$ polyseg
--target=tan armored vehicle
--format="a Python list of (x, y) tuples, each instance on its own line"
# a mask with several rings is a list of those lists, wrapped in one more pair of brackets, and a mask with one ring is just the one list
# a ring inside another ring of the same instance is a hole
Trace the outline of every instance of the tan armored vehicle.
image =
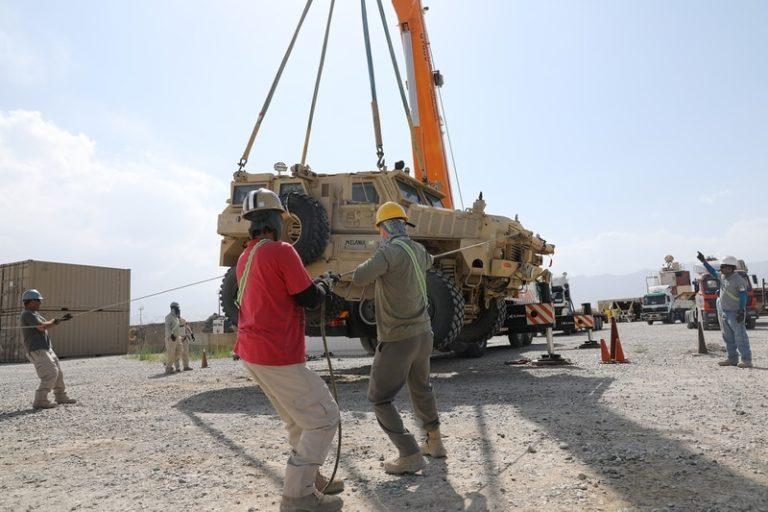
[[(549, 272), (541, 268), (542, 256), (553, 253), (554, 247), (524, 228), (517, 220), (486, 214), (482, 195), (467, 210), (454, 210), (436, 89), (443, 85), (443, 74), (433, 69), (420, 0), (393, 0), (405, 52), (408, 93), (404, 89), (381, 4), (379, 11), (408, 124), (413, 147), (413, 176), (400, 161), (389, 171), (385, 166), (366, 14), (363, 7), (363, 25), (372, 95), (372, 107), (379, 171), (317, 175), (304, 165), (326, 45), (322, 51), (301, 162), (293, 166), (289, 175), (284, 163), (275, 164), (277, 174), (244, 172), (248, 156), (302, 22), (297, 27), (257, 121), (233, 181), (229, 205), (219, 217), (217, 232), (223, 236), (219, 264), (233, 268), (247, 240), (248, 223), (240, 217), (242, 202), (248, 191), (264, 186), (278, 193), (291, 218), (284, 223), (283, 240), (292, 242), (313, 277), (329, 270), (342, 275), (352, 271), (375, 251), (380, 238), (373, 223), (378, 205), (389, 200), (402, 204), (414, 226), (409, 234), (437, 258), (426, 279), (435, 349), (470, 356), (482, 355), (488, 339), (497, 333), (506, 317), (505, 297), (515, 297), (525, 283), (549, 280)], [(313, 335), (322, 321), (328, 326), (329, 334), (360, 338), (364, 347), (372, 353), (376, 340), (373, 290), (352, 287), (349, 274), (338, 284), (326, 303), (326, 318), (309, 318), (308, 333)], [(237, 288), (234, 269), (230, 268), (221, 287), (221, 301), (225, 314), (236, 324), (238, 315), (234, 304)], [(326, 42), (332, 12), (326, 28)]]
[[(223, 236), (220, 257), (220, 265), (234, 267), (248, 238), (248, 222), (240, 216), (242, 201), (248, 191), (262, 186), (280, 194), (290, 218), (285, 222), (283, 240), (293, 243), (313, 277), (329, 270), (340, 275), (349, 272), (369, 257), (377, 247), (379, 237), (374, 226), (376, 208), (385, 201), (395, 201), (404, 206), (416, 227), (410, 229), (411, 237), (420, 242), (434, 255), (481, 243), (473, 247), (437, 259), (428, 276), (428, 292), (436, 349), (471, 356), (481, 355), (488, 339), (498, 331), (504, 319), (504, 297), (514, 296), (524, 284), (542, 278), (548, 279), (548, 272), (541, 268), (543, 254), (552, 254), (554, 248), (527, 230), (516, 220), (486, 214), (484, 200), (478, 199), (472, 208), (462, 211), (443, 208), (444, 195), (438, 190), (415, 179), (405, 170), (328, 174), (318, 174), (294, 165), (291, 174), (253, 173), (238, 172), (232, 184), (230, 203), (218, 219), (218, 233)], [(375, 346), (375, 321), (371, 289), (366, 290), (351, 286), (348, 275), (337, 286), (327, 309), (334, 334), (360, 338), (367, 349)], [(234, 305), (237, 285), (232, 267), (222, 283), (221, 299), (224, 312), (236, 322), (237, 312)]]

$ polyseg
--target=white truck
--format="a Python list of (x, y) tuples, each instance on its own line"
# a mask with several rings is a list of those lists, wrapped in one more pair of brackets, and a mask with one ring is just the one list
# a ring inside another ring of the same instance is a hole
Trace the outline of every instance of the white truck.
[(656, 276), (647, 276), (646, 281), (646, 293), (643, 297), (643, 303), (641, 313), (641, 319), (651, 325), (657, 320), (667, 324), (686, 321), (686, 312), (695, 308), (694, 289), (691, 283), (690, 272), (683, 269), (679, 262), (675, 261), (673, 256), (667, 255), (665, 259), (665, 264)]

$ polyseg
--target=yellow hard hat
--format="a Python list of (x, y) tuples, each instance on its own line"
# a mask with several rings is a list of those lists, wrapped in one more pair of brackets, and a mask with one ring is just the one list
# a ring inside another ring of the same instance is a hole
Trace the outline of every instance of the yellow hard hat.
[(393, 219), (400, 219), (412, 226), (414, 225), (407, 222), (408, 218), (405, 209), (400, 204), (390, 201), (382, 204), (379, 207), (376, 214), (375, 225), (377, 226), (385, 221)]

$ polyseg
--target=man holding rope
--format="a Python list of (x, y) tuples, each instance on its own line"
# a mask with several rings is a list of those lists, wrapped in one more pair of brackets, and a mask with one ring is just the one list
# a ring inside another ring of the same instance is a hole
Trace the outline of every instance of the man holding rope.
[[(32, 408), (39, 409), (55, 408), (57, 404), (69, 404), (76, 403), (76, 400), (69, 398), (66, 391), (63, 375), (58, 358), (54, 352), (48, 330), (64, 321), (70, 320), (73, 316), (68, 313), (59, 318), (47, 321), (39, 312), (43, 297), (37, 289), (29, 289), (22, 294), (22, 299), (24, 310), (21, 314), (20, 321), (28, 360), (33, 364), (40, 380), (40, 384), (35, 394)], [(51, 390), (54, 390), (55, 403), (49, 401), (48, 397)]]
[[(375, 310), (379, 345), (376, 349), (369, 382), (368, 397), (373, 405), (378, 422), (398, 449), (399, 457), (385, 462), (384, 468), (387, 473), (396, 474), (414, 473), (424, 468), (426, 464), (423, 455), (447, 457), (441, 438), (436, 401), (430, 382), (430, 359), (433, 343), (433, 335), (428, 310), (426, 283), (426, 270), (432, 266), (433, 259), (422, 245), (410, 239), (406, 232), (407, 216), (403, 207), (393, 201), (380, 205), (376, 215), (376, 224), (383, 241), (374, 255), (355, 270), (352, 280), (354, 285), (365, 286), (375, 282)], [(426, 433), (426, 441), (420, 448), (413, 435), (405, 428), (393, 401), (397, 394), (406, 384), (408, 388), (414, 411)]]
[(318, 471), (329, 451), (340, 420), (339, 408), (324, 381), (313, 371), (307, 368), (304, 332), (304, 308), (313, 309), (319, 307), (331, 285), (330, 277), (323, 277), (314, 282), (307, 273), (296, 250), (289, 244), (280, 241), (283, 207), (275, 192), (262, 188), (248, 193), (243, 203), (243, 218), (250, 221), (249, 235), (251, 239), (238, 261), (236, 273), (239, 284), (237, 302), (239, 309), (237, 341), (234, 350), (249, 373), (258, 384), (284, 422), (292, 449), (286, 468), (283, 494), (280, 507), (281, 512), (334, 512), (342, 509), (343, 502), (339, 497), (326, 495), (341, 492), (344, 487), (341, 481), (328, 482)]

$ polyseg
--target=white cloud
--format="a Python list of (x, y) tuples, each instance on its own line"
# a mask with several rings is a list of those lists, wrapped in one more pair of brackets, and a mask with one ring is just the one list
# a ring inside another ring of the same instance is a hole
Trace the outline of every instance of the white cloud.
[(556, 250), (555, 263), (558, 272), (567, 271), (573, 275), (621, 274), (634, 272), (642, 268), (655, 268), (663, 264), (664, 255), (671, 254), (681, 261), (694, 261), (698, 249), (709, 255), (732, 254), (746, 261), (748, 265), (752, 261), (762, 261), (768, 259), (768, 217), (755, 217), (757, 218), (736, 221), (723, 232), (715, 232), (705, 236), (694, 236), (676, 231), (666, 230), (630, 232), (626, 231), (613, 231), (601, 233), (594, 237), (573, 243), (559, 245)]
[(725, 198), (732, 195), (732, 191), (727, 189), (718, 191), (708, 194), (701, 194), (698, 198), (699, 202), (706, 204), (713, 204), (717, 202), (721, 199)]
[[(0, 199), (3, 215), (3, 228), (0, 234), (0, 262), (36, 259), (132, 268), (132, 296), (137, 296), (222, 274), (218, 264), (219, 237), (216, 233), (217, 215), (224, 206), (228, 188), (226, 182), (186, 166), (147, 155), (138, 155), (130, 160), (110, 161), (99, 156), (95, 141), (83, 134), (73, 134), (44, 119), (40, 112), (20, 111), (0, 112)], [(181, 302), (188, 318), (201, 318), (216, 310), (216, 282), (173, 294), (173, 298)], [(155, 319), (164, 315), (171, 295), (144, 302), (144, 318)]]

